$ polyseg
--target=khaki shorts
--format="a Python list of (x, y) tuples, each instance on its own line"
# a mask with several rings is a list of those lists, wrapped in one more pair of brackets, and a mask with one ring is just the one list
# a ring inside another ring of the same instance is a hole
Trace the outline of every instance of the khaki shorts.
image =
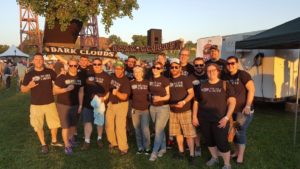
[(61, 127), (59, 118), (55, 103), (49, 103), (51, 104), (41, 105), (30, 105), (30, 123), (32, 127), (33, 127), (35, 131), (42, 130), (44, 125), (44, 119), (46, 116), (46, 121), (49, 129), (52, 129)]
[(169, 127), (170, 136), (182, 135), (185, 137), (191, 138), (196, 137), (196, 132), (195, 128), (192, 123), (192, 115), (190, 109), (189, 111), (178, 113), (170, 112), (170, 116)]

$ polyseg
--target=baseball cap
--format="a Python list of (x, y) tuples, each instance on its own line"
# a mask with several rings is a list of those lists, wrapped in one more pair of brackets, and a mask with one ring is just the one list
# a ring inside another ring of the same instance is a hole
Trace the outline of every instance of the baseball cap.
[(114, 63), (114, 67), (120, 66), (121, 67), (125, 67), (124, 63), (121, 61), (117, 61)]
[(170, 60), (170, 64), (175, 63), (179, 65), (180, 64), (180, 60), (177, 58), (171, 58)]

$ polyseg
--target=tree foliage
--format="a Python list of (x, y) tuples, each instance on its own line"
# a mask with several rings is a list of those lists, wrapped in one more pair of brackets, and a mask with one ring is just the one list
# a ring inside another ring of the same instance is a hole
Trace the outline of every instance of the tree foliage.
[(196, 48), (196, 45), (198, 44), (191, 42), (193, 41), (187, 41), (184, 46), (185, 47), (191, 49), (192, 48)]
[(133, 43), (132, 41), (131, 45), (140, 46), (147, 46), (147, 36), (139, 35), (133, 35), (132, 37)]
[(80, 20), (84, 23), (86, 23), (90, 17), (101, 14), (102, 18), (101, 22), (104, 24), (106, 32), (109, 32), (109, 28), (113, 25), (113, 20), (117, 18), (121, 18), (127, 16), (132, 19), (132, 11), (139, 8), (137, 0), (17, 0), (20, 5), (28, 6), (37, 14), (45, 17), (48, 24), (49, 28), (53, 28), (54, 26), (55, 20), (58, 20), (61, 26), (61, 30), (66, 30), (67, 26), (69, 25), (71, 20), (76, 19)]
[(8, 45), (0, 45), (0, 53), (2, 53), (6, 51), (9, 47)]
[(115, 35), (111, 35), (107, 38), (109, 39), (109, 44), (120, 45), (128, 45), (128, 43), (122, 40), (119, 36)]

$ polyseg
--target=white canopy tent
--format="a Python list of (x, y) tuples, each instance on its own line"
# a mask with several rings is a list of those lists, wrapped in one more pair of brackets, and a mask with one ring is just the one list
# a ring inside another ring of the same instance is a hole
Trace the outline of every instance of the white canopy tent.
[(5, 53), (0, 54), (0, 60), (1, 58), (16, 57), (22, 57), (29, 58), (29, 55), (24, 53), (17, 48), (17, 47), (13, 45), (8, 49), (4, 52)]

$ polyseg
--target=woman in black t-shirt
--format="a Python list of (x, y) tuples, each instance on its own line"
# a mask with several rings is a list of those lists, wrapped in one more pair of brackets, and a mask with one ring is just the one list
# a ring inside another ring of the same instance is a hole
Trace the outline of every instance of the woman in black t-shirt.
[(230, 84), (234, 86), (237, 102), (235, 110), (233, 116), (234, 120), (236, 120), (238, 115), (240, 117), (238, 121), (240, 126), (239, 126), (234, 139), (235, 147), (235, 151), (232, 156), (237, 158), (237, 163), (243, 163), (243, 159), (245, 150), (246, 140), (246, 131), (253, 118), (253, 112), (254, 112), (252, 103), (254, 98), (255, 88), (254, 83), (249, 73), (245, 71), (238, 69), (239, 65), (238, 58), (234, 56), (227, 57), (227, 69), (229, 73), (224, 77)]
[(150, 78), (149, 83), (149, 88), (151, 96), (151, 99), (150, 114), (155, 127), (155, 137), (154, 141), (153, 150), (149, 160), (151, 161), (155, 161), (158, 157), (162, 157), (165, 152), (166, 154), (166, 138), (164, 130), (169, 118), (170, 112), (170, 108), (168, 104), (168, 101), (170, 97), (170, 84), (169, 79), (160, 74), (163, 72), (163, 66), (160, 62), (156, 62), (152, 68), (152, 70), (153, 76)]
[(133, 125), (135, 129), (136, 139), (138, 149), (137, 154), (146, 153), (144, 154), (149, 154), (150, 152), (150, 140), (149, 119), (149, 109), (148, 111), (149, 103), (149, 81), (144, 79), (144, 70), (141, 66), (136, 66), (133, 70), (134, 79), (130, 82), (132, 97), (132, 119)]
[(207, 166), (211, 166), (218, 162), (218, 153), (219, 151), (224, 161), (224, 169), (231, 169), (230, 160), (230, 153), (228, 139), (227, 140), (228, 134), (229, 125), (228, 121), (232, 114), (234, 110), (236, 101), (234, 97), (234, 91), (231, 85), (230, 85), (224, 81), (219, 79), (220, 74), (221, 70), (217, 64), (212, 63), (207, 66), (208, 81), (200, 85), (196, 91), (196, 95), (195, 100), (193, 107), (193, 124), (196, 126), (200, 125), (201, 130), (203, 135), (205, 139), (212, 157), (206, 164)]

